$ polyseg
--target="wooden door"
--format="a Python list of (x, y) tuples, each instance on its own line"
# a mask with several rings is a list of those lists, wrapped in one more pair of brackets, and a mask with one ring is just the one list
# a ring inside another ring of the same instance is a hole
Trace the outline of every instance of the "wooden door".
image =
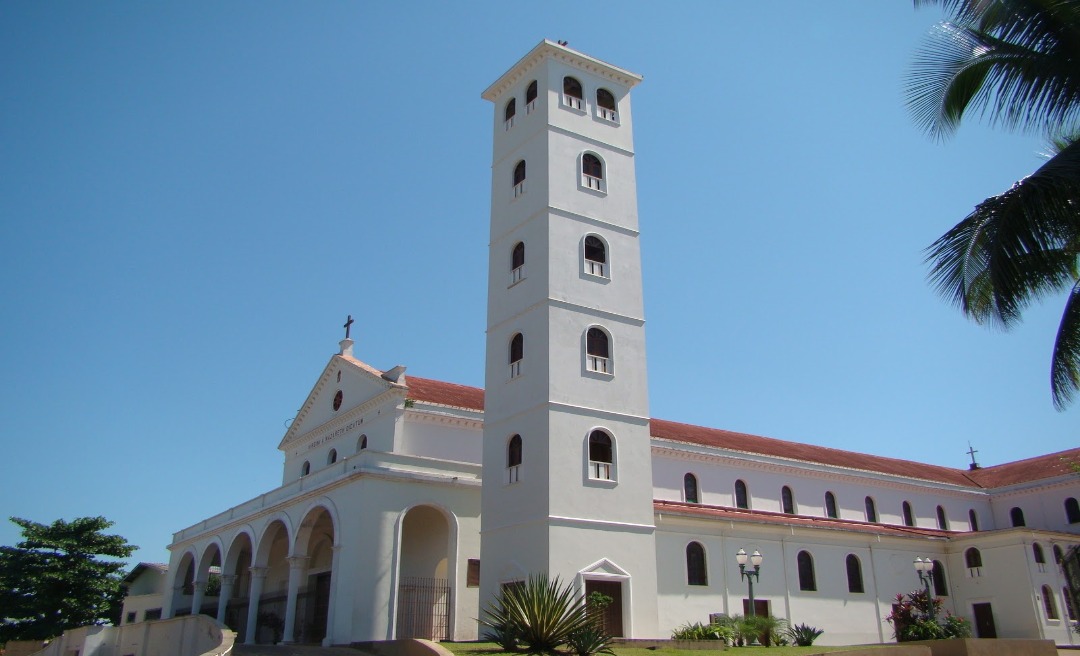
[(973, 605), (975, 620), (976, 637), (981, 638), (997, 638), (991, 605), (990, 603), (977, 603)]
[(599, 592), (609, 597), (613, 600), (604, 610), (602, 617), (603, 630), (609, 635), (621, 638), (624, 634), (623, 629), (622, 584), (618, 581), (586, 580), (585, 584), (586, 597), (593, 592)]

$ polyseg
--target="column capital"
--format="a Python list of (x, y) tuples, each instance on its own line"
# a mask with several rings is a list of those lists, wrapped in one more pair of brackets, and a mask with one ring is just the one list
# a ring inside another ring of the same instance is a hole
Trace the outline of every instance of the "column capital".
[(253, 566), (248, 569), (253, 578), (259, 578), (257, 579), (265, 578), (268, 572), (269, 568), (262, 566)]
[(291, 569), (294, 569), (306, 567), (307, 564), (310, 559), (308, 556), (288, 556), (287, 559), (289, 563)]
[(238, 578), (238, 576), (234, 574), (223, 574), (219, 576), (222, 585), (231, 585), (235, 583)]

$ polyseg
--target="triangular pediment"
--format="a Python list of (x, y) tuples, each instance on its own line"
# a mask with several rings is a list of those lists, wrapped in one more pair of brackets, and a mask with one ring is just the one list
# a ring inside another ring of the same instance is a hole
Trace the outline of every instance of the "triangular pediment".
[(608, 559), (604, 558), (580, 570), (579, 574), (584, 575), (603, 575), (623, 577), (629, 577), (629, 573)]
[(314, 430), (346, 417), (353, 409), (366, 404), (394, 389), (405, 390), (404, 367), (396, 367), (387, 372), (383, 372), (346, 354), (331, 357), (279, 444), (279, 449), (284, 450), (288, 444)]

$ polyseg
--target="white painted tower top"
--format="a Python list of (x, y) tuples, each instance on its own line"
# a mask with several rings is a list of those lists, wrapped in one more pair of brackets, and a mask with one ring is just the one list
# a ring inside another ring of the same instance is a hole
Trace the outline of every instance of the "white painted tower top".
[(579, 52), (568, 47), (552, 41), (544, 39), (481, 94), (482, 99), (494, 101), (515, 84), (542, 61), (549, 58), (558, 59), (603, 77), (611, 79), (623, 85), (628, 89), (642, 81), (642, 76), (617, 67)]

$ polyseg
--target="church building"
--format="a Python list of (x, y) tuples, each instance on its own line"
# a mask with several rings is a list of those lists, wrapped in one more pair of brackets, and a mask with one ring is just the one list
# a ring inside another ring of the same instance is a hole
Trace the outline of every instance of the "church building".
[[(410, 637), (472, 641), (483, 633), (476, 620), (502, 587), (542, 572), (612, 598), (604, 623), (613, 634), (633, 638), (667, 638), (679, 624), (708, 621), (710, 614), (768, 614), (824, 629), (819, 644), (890, 642), (893, 629), (885, 620), (897, 595), (921, 587), (913, 562), (919, 557), (946, 609), (971, 621), (978, 636), (1045, 638), (1064, 645), (1080, 643), (1068, 626), (1077, 617), (1060, 565), (1069, 549), (1080, 544), (1080, 449), (989, 467), (963, 470), (813, 446), (650, 418), (631, 101), (640, 76), (545, 39), (481, 94), (494, 105), (485, 389), (406, 375), (403, 365), (380, 369), (364, 362), (349, 327), (278, 446), (284, 456), (282, 485), (173, 534), (162, 616), (204, 612), (231, 626), (242, 642), (349, 643)], [(760, 568), (752, 601), (735, 555)]]

